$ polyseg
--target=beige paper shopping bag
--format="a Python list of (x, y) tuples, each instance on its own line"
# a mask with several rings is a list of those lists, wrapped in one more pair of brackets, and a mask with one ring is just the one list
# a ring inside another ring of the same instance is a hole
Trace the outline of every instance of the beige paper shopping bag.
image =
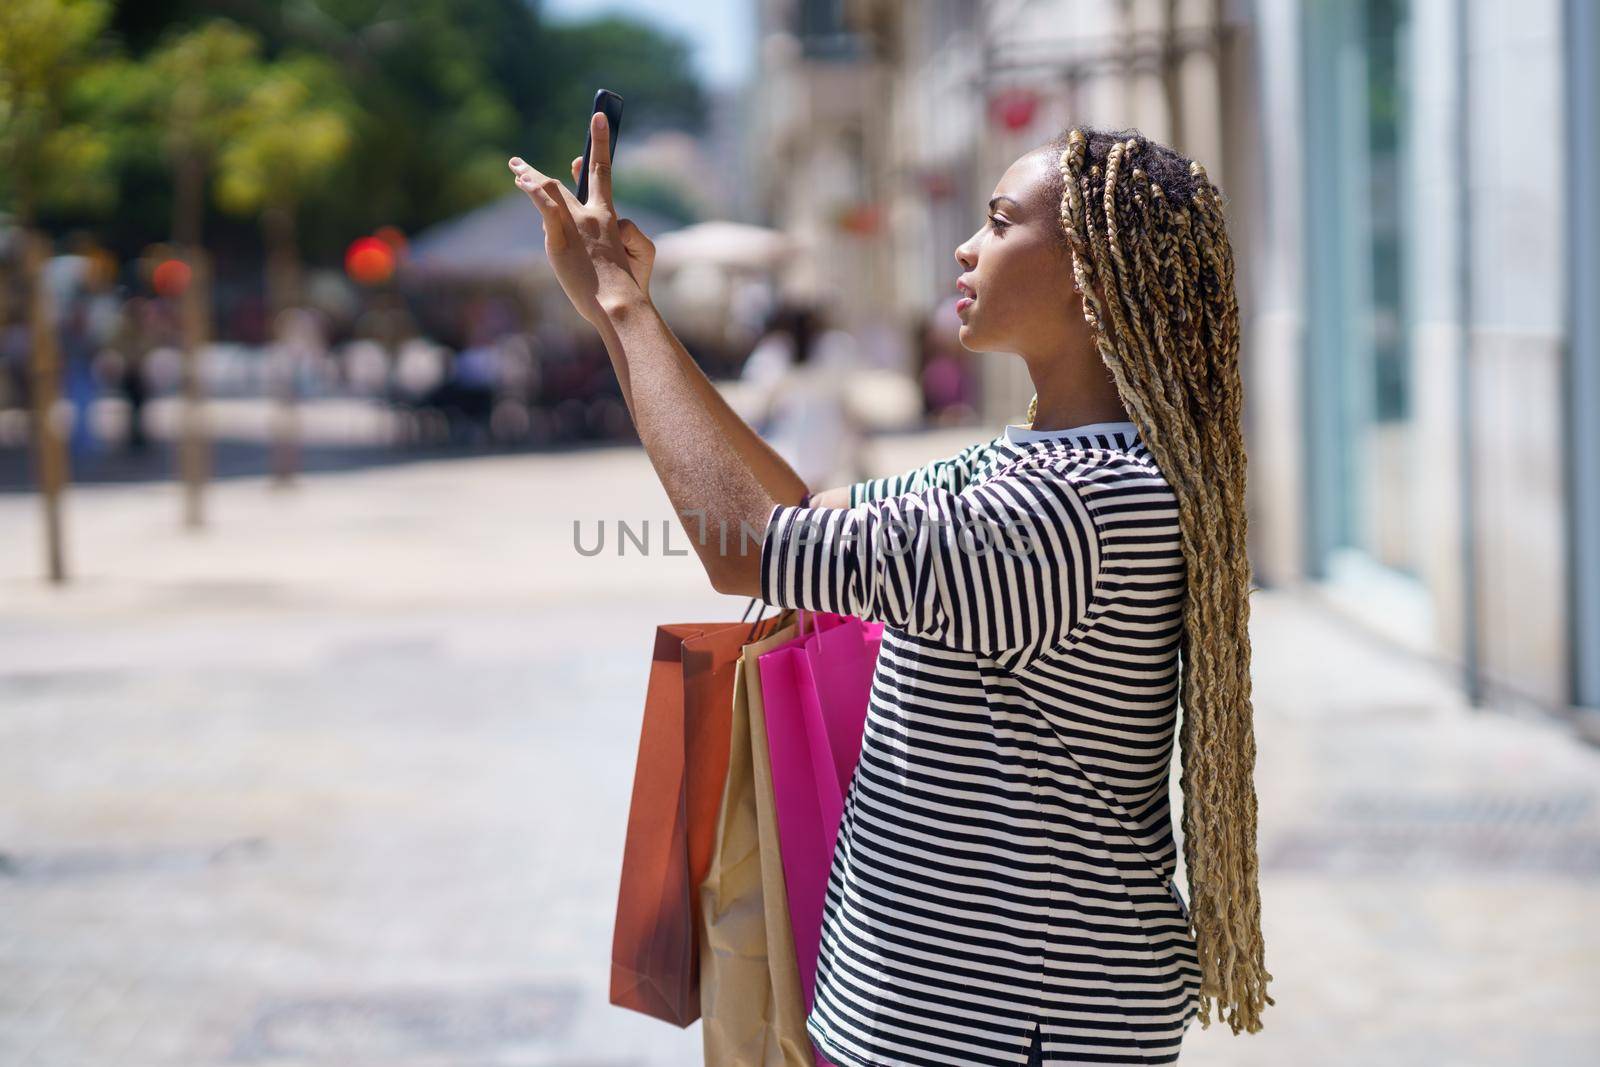
[(757, 657), (794, 639), (798, 629), (792, 620), (769, 637), (745, 646), (735, 669), (729, 766), (710, 868), (700, 887), (700, 992), (706, 1067), (815, 1067), (813, 1048), (805, 1028), (805, 1012), (780, 853)]

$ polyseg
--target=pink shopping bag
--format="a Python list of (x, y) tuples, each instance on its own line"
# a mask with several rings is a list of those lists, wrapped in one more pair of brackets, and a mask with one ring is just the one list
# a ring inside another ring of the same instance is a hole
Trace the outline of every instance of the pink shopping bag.
[(843, 800), (859, 759), (872, 677), (882, 637), (883, 625), (828, 613), (802, 612), (804, 634), (759, 658), (780, 847), (798, 962), (807, 1012), (811, 1011), (827, 882), (843, 810)]

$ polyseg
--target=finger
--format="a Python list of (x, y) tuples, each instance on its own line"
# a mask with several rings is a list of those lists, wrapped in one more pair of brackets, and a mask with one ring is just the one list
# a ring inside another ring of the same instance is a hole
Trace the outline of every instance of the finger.
[(571, 167), (572, 176), (575, 187), (580, 180), (582, 167), (582, 155), (576, 157), (572, 160)]
[(548, 245), (551, 251), (559, 251), (565, 248), (575, 229), (575, 224), (567, 207), (560, 194), (560, 183), (543, 175), (534, 168), (526, 166), (515, 182), (532, 200), (542, 215)]
[(574, 193), (560, 182), (549, 178), (519, 157), (513, 157), (508, 161), (508, 165), (518, 179), (531, 174), (535, 185), (543, 185), (548, 182), (553, 182), (558, 191), (556, 198), (558, 202), (566, 205), (569, 214), (579, 206)]
[(593, 192), (607, 209), (612, 209), (610, 131), (604, 112), (599, 111), (592, 113), (591, 122), (590, 182)]

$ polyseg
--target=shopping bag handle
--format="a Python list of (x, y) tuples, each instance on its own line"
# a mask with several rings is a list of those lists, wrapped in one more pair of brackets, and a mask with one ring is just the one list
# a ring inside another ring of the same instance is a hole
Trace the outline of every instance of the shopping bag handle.
[(747, 643), (756, 641), (756, 635), (764, 623), (775, 622), (774, 630), (782, 627), (794, 614), (796, 609), (785, 608), (781, 609), (780, 613), (766, 620), (762, 616), (767, 605), (760, 597), (752, 597), (741, 618), (741, 624), (749, 619), (750, 612), (758, 603), (762, 605), (750, 627), (747, 637)]

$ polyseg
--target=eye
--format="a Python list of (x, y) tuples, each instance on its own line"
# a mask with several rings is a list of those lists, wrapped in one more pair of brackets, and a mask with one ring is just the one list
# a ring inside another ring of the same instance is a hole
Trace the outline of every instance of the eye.
[(996, 231), (1001, 232), (1011, 224), (991, 213), (988, 218)]

